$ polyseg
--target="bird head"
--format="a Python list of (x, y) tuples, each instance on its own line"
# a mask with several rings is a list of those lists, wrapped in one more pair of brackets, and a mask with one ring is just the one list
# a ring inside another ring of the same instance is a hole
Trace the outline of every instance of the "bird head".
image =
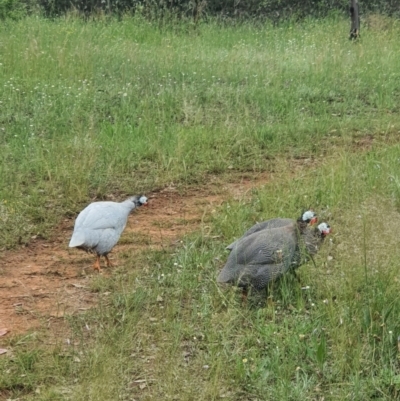
[(313, 210), (310, 209), (303, 213), (302, 218), (301, 216), (301, 221), (310, 225), (316, 224), (318, 222), (318, 218), (316, 214)]
[(327, 223), (323, 222), (318, 225), (318, 229), (320, 233), (322, 238), (323, 238), (332, 232), (331, 228)]
[(146, 196), (142, 195), (137, 195), (130, 197), (128, 200), (134, 203), (135, 207), (142, 206), (142, 205), (147, 206), (148, 202), (148, 198)]
[(146, 196), (142, 195), (141, 195), (138, 201), (140, 206), (141, 205), (147, 206), (148, 204), (148, 198)]

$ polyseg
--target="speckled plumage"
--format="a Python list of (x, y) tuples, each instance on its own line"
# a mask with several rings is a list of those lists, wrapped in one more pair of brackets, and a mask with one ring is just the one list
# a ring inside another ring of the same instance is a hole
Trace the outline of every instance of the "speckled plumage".
[(288, 218), (274, 218), (254, 225), (248, 230), (244, 233), (242, 237), (228, 245), (225, 249), (232, 250), (239, 241), (248, 236), (256, 232), (259, 232), (263, 230), (282, 227), (290, 225), (295, 223), (295, 220)]
[(296, 220), (285, 218), (280, 217), (264, 221), (256, 224), (250, 228), (238, 239), (227, 246), (226, 249), (231, 250), (244, 238), (250, 235), (264, 230), (268, 230), (272, 228), (276, 228), (288, 226), (292, 224), (299, 224), (299, 227), (305, 228), (309, 224), (315, 224), (318, 220), (317, 216), (313, 210), (308, 210), (303, 212), (301, 216)]
[(288, 270), (297, 268), (304, 262), (306, 253), (315, 254), (325, 235), (317, 228), (307, 227), (307, 223), (290, 221), (292, 222), (286, 225), (268, 229), (256, 230), (252, 233), (245, 235), (234, 243), (232, 250), (224, 267), (217, 278), (217, 282), (222, 283), (233, 283), (243, 287), (251, 286), (257, 289), (261, 289), (265, 288), (269, 281), (274, 280), (286, 273)]
[[(80, 212), (76, 220), (72, 237), (68, 247), (76, 247), (98, 255), (97, 263), (100, 256), (105, 256), (108, 264), (110, 264), (107, 255), (117, 243), (126, 225), (130, 212), (137, 207), (147, 202), (147, 198), (143, 196), (133, 196), (124, 201), (119, 203), (110, 201), (96, 202), (92, 203)], [(95, 268), (99, 268), (95, 262)]]

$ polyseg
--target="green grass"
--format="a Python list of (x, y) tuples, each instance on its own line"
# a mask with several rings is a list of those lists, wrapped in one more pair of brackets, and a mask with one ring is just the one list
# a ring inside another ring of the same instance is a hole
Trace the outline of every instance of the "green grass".
[(400, 128), (398, 83), (400, 78), (398, 28), (395, 23), (390, 31), (376, 32), (365, 31), (361, 42), (353, 43), (347, 40), (348, 21), (330, 20), (281, 27), (241, 25), (233, 27), (222, 27), (213, 23), (201, 25), (197, 29), (184, 25), (161, 29), (139, 18), (85, 23), (73, 18), (51, 21), (33, 17), (22, 21), (5, 23), (0, 29), (1, 56), (0, 63), (0, 145), (2, 149), (0, 157), (0, 191), (2, 230), (0, 237), (0, 247), (13, 247), (20, 236), (24, 242), (31, 235), (48, 236), (49, 230), (64, 214), (74, 214), (91, 199), (151, 190), (171, 182), (190, 184), (203, 181), (208, 173), (221, 173), (233, 170), (266, 170), (275, 157), (319, 155), (330, 150), (329, 141), (360, 135), (397, 134)]
[[(398, 228), (400, 224), (400, 148), (397, 137), (400, 125), (398, 109), (400, 68), (397, 25), (389, 31), (363, 33), (362, 42), (347, 42), (348, 21), (330, 20), (278, 28), (266, 27), (201, 25), (196, 31), (184, 26), (161, 31), (141, 19), (86, 23), (74, 19), (54, 22), (33, 18), (1, 28), (1, 119), (2, 137), (0, 197), (3, 229), (0, 234), (1, 246), (14, 246), (18, 237), (38, 232), (48, 236), (55, 222), (72, 213), (91, 198), (153, 189), (172, 181), (190, 185), (204, 180), (208, 173), (226, 173), (232, 170), (254, 171), (271, 170), (271, 182), (253, 192), (250, 200), (228, 199), (207, 222), (211, 232), (189, 235), (178, 248), (127, 257), (111, 277), (95, 279), (92, 290), (101, 293), (99, 307), (71, 319), (70, 346), (61, 335), (57, 345), (43, 347), (41, 334), (8, 339), (12, 357), (0, 357), (0, 397), (29, 400), (253, 400), (391, 400), (400, 398), (400, 363), (396, 340), (400, 333), (399, 263)], [(241, 305), (238, 290), (218, 287), (214, 278), (228, 256), (224, 247), (256, 221), (278, 216), (295, 217), (303, 207), (315, 207), (321, 219), (329, 222), (334, 230), (316, 258), (317, 268), (310, 262), (298, 270), (304, 289), (290, 276), (271, 289), (271, 299), (264, 308)], [(363, 151), (356, 141), (369, 135), (377, 144)], [(312, 158), (309, 167), (298, 167), (297, 157)]]

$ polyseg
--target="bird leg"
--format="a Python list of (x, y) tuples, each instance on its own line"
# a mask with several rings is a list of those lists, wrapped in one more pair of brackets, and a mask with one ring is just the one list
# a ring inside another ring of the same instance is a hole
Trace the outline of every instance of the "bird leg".
[(100, 257), (98, 254), (96, 257), (96, 260), (94, 264), (93, 265), (94, 270), (98, 270), (96, 271), (100, 272)]
[(298, 283), (302, 284), (300, 278), (297, 274), (295, 270), (293, 269), (292, 268), (291, 272), (296, 279), (297, 279)]
[(242, 290), (242, 304), (246, 305), (247, 304), (248, 294), (248, 289), (247, 287), (243, 287)]
[(107, 267), (112, 267), (113, 265), (109, 259), (107, 255), (104, 255), (105, 258), (107, 263)]

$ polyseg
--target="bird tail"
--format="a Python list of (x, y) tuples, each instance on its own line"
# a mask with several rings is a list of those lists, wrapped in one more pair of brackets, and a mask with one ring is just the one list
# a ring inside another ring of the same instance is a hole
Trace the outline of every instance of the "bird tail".
[(77, 247), (83, 245), (85, 242), (85, 237), (83, 232), (74, 232), (70, 241), (69, 246), (70, 247)]
[(225, 249), (227, 250), (231, 250), (229, 251), (233, 250), (234, 246), (235, 248), (236, 242), (235, 240), (234, 242), (233, 242), (227, 246), (226, 247)]
[(225, 268), (221, 270), (217, 278), (217, 283), (227, 283), (231, 281), (233, 277), (232, 272)]

